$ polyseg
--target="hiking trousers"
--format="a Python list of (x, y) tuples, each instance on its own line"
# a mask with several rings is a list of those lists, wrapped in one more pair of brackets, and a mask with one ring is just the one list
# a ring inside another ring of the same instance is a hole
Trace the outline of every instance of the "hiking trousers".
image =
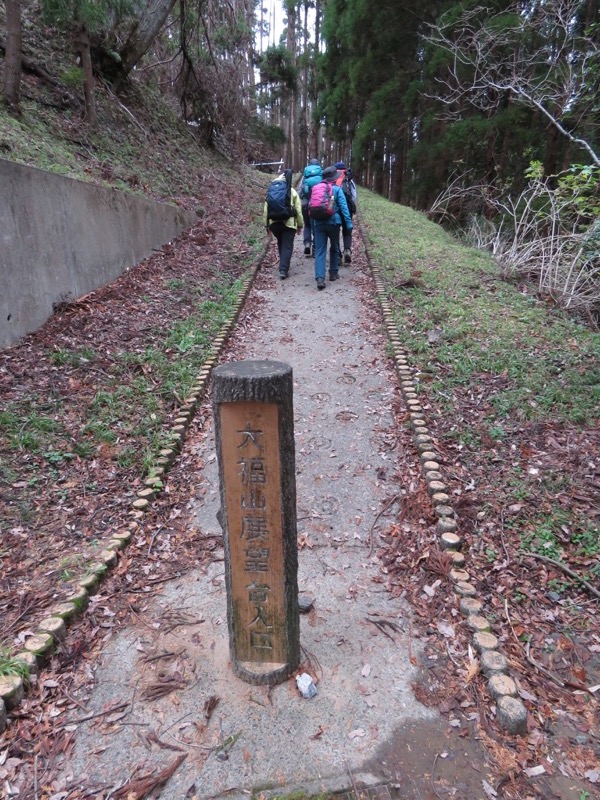
[(315, 257), (315, 279), (324, 279), (326, 274), (327, 250), (327, 245), (330, 244), (329, 255), (329, 271), (330, 275), (337, 275), (339, 266), (339, 241), (340, 225), (327, 222), (316, 221), (314, 225)]
[(347, 229), (344, 221), (342, 218), (342, 229), (343, 249), (350, 251), (352, 250), (352, 235), (353, 229)]
[(269, 227), (277, 241), (279, 256), (279, 272), (288, 275), (294, 244), (294, 238), (296, 234), (296, 229), (286, 226), (284, 221), (273, 221)]
[(313, 237), (311, 225), (311, 221), (308, 212), (308, 205), (302, 205), (302, 209), (304, 225), (303, 232), (303, 242), (304, 246), (311, 246)]

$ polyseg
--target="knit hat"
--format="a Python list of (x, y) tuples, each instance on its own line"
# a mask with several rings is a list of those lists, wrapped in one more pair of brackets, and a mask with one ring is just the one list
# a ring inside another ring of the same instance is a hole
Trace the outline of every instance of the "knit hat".
[(315, 158), (311, 158), (308, 163), (310, 165), (320, 165), (320, 163), (319, 159)]
[(334, 163), (335, 168), (339, 170), (345, 170), (346, 168), (346, 166), (344, 162), (342, 161)]

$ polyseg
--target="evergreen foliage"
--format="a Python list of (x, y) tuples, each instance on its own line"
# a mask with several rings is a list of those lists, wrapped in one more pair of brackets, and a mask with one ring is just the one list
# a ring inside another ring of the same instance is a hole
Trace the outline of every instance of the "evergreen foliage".
[(297, 70), (293, 64), (289, 51), (283, 44), (267, 48), (258, 61), (262, 85), (270, 86), (274, 97), (284, 95), (297, 90)]
[[(584, 204), (589, 213), (578, 213), (576, 220), (560, 219), (557, 229), (585, 238), (582, 253), (595, 253), (594, 212), (598, 205), (598, 189), (594, 181), (580, 194), (588, 166), (596, 177), (600, 162), (600, 0), (491, 0), (485, 6), (475, 0), (421, 2), (389, 0), (281, 0), (283, 31), (269, 30), (274, 18), (258, 0), (202, 1), (155, 0), (151, 5), (131, 0), (41, 0), (45, 21), (68, 34), (81, 67), (63, 63), (53, 79), (76, 95), (83, 88), (86, 121), (92, 128), (95, 117), (95, 81), (99, 76), (123, 97), (133, 83), (159, 88), (204, 141), (230, 158), (280, 162), (299, 170), (315, 155), (324, 162), (349, 161), (358, 182), (393, 200), (420, 208), (463, 231), (494, 230), (491, 236), (477, 236), (488, 243), (519, 229), (519, 204), (544, 196), (559, 216)], [(12, 0), (3, 94), (10, 110), (19, 113), (19, 2)], [(541, 215), (539, 231), (528, 225), (521, 252), (528, 248), (532, 236), (544, 237), (547, 220)]]
[(49, 23), (68, 30), (74, 23), (84, 23), (90, 33), (113, 26), (134, 13), (135, 5), (132, 0), (42, 0), (42, 7), (44, 19)]
[(382, 0), (376, 4), (363, 0), (328, 0), (322, 31), (328, 45), (321, 66), (323, 88), (319, 104), (330, 133), (345, 140), (353, 155), (355, 172), (365, 183), (395, 199), (427, 209), (455, 175), (468, 172), (473, 183), (485, 182), (494, 192), (502, 192), (507, 185), (522, 187), (530, 160), (540, 160), (547, 175), (555, 174), (573, 160), (594, 164), (599, 150), (598, 95), (600, 72), (598, 2), (554, 0), (546, 4), (494, 1), (484, 7), (473, 2), (420, 4)]
[(540, 289), (568, 307), (585, 306), (592, 314), (600, 298), (597, 243), (598, 185), (594, 177), (600, 164), (600, 37), (598, 0), (550, 0), (546, 3), (492, 1), (484, 6), (474, 1), (396, 4), (393, 0), (329, 0), (324, 11), (323, 32), (327, 47), (319, 65), (321, 80), (320, 110), (328, 131), (352, 157), (354, 172), (361, 183), (390, 198), (428, 211), (498, 254), (508, 273), (536, 275)]

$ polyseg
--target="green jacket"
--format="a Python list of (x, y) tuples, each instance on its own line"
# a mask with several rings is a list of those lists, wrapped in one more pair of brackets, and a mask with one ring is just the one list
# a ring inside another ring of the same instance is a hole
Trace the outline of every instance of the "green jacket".
[[(295, 189), (292, 186), (291, 191), (291, 203), (295, 211), (295, 216), (291, 216), (285, 221), (285, 225), (296, 230), (301, 230), (304, 226), (301, 203), (299, 196)], [(267, 218), (267, 204), (265, 200), (263, 211), (263, 225), (267, 228), (273, 221)], [(275, 180), (285, 180), (283, 173)]]

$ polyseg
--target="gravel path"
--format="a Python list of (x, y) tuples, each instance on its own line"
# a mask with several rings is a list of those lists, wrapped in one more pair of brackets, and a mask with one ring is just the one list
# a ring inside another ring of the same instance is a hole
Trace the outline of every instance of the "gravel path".
[[(415, 676), (414, 658), (418, 653), (407, 605), (387, 593), (371, 538), (385, 521), (385, 509), (408, 490), (398, 482), (402, 468), (397, 462), (409, 438), (398, 428), (393, 412), (399, 401), (397, 379), (385, 354), (385, 340), (364, 259), (359, 254), (351, 268), (341, 267), (339, 280), (318, 292), (313, 275), (313, 261), (304, 257), (299, 239), (289, 279), (280, 282), (275, 266), (264, 266), (260, 273), (222, 360), (274, 359), (290, 363), (293, 367), (299, 539), (299, 589), (314, 596), (314, 609), (300, 619), (304, 666), (317, 682), (318, 695), (310, 701), (300, 697), (292, 680), (273, 689), (251, 686), (234, 677), (229, 664), (222, 552), (205, 572), (193, 571), (165, 585), (164, 592), (143, 615), (157, 624), (130, 628), (117, 635), (96, 674), (97, 686), (90, 701), (90, 712), (134, 695), (134, 709), (125, 726), (82, 726), (75, 732), (73, 754), (64, 764), (73, 776), (85, 775), (94, 787), (115, 787), (130, 778), (134, 765), (147, 770), (169, 765), (177, 755), (165, 747), (179, 747), (188, 754), (160, 796), (172, 799), (245, 796), (256, 787), (303, 787), (311, 792), (382, 783), (379, 754), (390, 748), (402, 725), (423, 727), (421, 734), (430, 739), (435, 715), (415, 700), (410, 685)], [(207, 535), (217, 534), (218, 482), (212, 430), (191, 436), (185, 446), (196, 448), (206, 467), (198, 478), (198, 494), (190, 503), (191, 520)], [(159, 683), (181, 680), (182, 689), (149, 700)], [(207, 720), (206, 703), (214, 695), (219, 702)], [(148, 661), (148, 654), (171, 653), (168, 657)], [(181, 623), (169, 631), (169, 619)]]

